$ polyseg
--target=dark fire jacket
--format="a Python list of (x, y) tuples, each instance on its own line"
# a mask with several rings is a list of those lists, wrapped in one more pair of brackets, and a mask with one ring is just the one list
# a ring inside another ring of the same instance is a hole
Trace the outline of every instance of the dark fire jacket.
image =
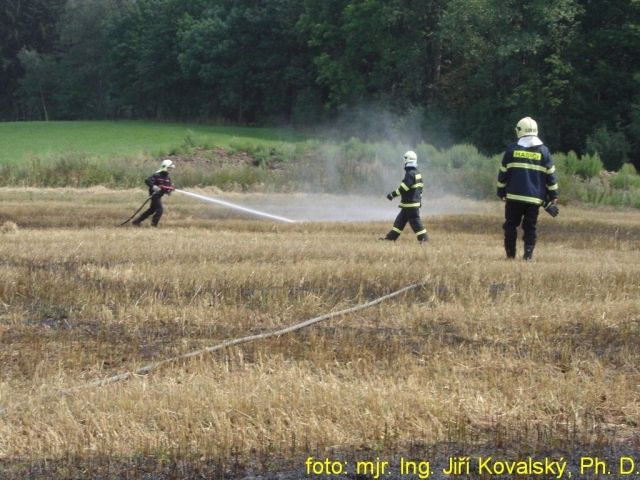
[(420, 208), (423, 189), (422, 175), (413, 167), (405, 168), (405, 176), (399, 187), (390, 194), (394, 197), (400, 196), (401, 200), (399, 206), (401, 208)]
[(498, 175), (497, 188), (497, 195), (508, 200), (540, 205), (546, 201), (556, 199), (558, 195), (558, 188), (556, 171), (548, 148), (544, 145), (525, 147), (516, 144), (511, 145), (506, 149)]

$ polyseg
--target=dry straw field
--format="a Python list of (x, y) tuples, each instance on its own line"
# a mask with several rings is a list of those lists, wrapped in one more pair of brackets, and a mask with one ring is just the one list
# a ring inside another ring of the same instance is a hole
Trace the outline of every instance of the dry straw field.
[[(565, 207), (555, 221), (541, 212), (541, 238), (534, 262), (505, 261), (501, 245), (501, 204), (488, 204), (481, 213), (426, 217), (432, 241), (423, 248), (407, 233), (395, 245), (376, 240), (392, 223), (305, 223), (289, 225), (246, 219), (174, 195), (160, 229), (113, 226), (135, 210), (141, 193), (103, 190), (1, 189), (0, 196), (0, 322), (0, 471), (4, 476), (107, 477), (135, 478), (136, 472), (177, 472), (175, 479), (206, 471), (209, 478), (233, 477), (237, 471), (268, 471), (279, 468), (301, 469), (306, 456), (346, 458), (350, 452), (397, 453), (440, 445), (533, 452), (625, 447), (637, 448), (640, 419), (640, 213)], [(369, 301), (417, 281), (423, 286), (376, 306), (330, 320), (298, 332), (173, 363), (151, 373), (102, 387), (72, 390), (80, 385), (237, 337), (264, 332)]]

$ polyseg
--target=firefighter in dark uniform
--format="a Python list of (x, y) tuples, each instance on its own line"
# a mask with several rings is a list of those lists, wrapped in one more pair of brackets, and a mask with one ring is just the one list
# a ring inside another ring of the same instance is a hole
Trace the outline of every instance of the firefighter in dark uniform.
[(395, 220), (393, 227), (382, 240), (394, 241), (399, 237), (408, 221), (421, 244), (428, 241), (427, 231), (420, 219), (419, 210), (421, 206), (421, 202), (423, 187), (422, 176), (417, 169), (417, 156), (415, 152), (411, 151), (407, 151), (404, 156), (405, 177), (398, 188), (387, 195), (388, 200), (392, 200), (400, 195), (401, 199), (399, 206), (401, 209)]
[(149, 187), (149, 194), (151, 197), (151, 203), (150, 207), (131, 223), (137, 227), (147, 218), (152, 215), (151, 226), (157, 227), (163, 212), (161, 197), (166, 194), (170, 195), (174, 189), (169, 174), (169, 170), (176, 167), (171, 160), (167, 159), (162, 161), (159, 171), (158, 170), (145, 180), (145, 184)]
[(497, 195), (505, 202), (504, 245), (507, 258), (516, 258), (517, 227), (522, 224), (524, 234), (524, 260), (531, 260), (536, 243), (536, 227), (540, 205), (544, 205), (550, 213), (554, 210), (557, 215), (558, 184), (555, 167), (549, 150), (538, 137), (537, 123), (531, 117), (526, 117), (517, 122), (516, 131), (518, 139), (517, 143), (508, 146), (504, 154), (498, 176), (497, 187)]

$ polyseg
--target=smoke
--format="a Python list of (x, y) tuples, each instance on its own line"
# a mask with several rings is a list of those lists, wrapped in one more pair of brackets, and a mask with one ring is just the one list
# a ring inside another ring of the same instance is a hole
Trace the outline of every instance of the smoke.
[[(207, 215), (212, 218), (226, 218), (237, 215), (255, 216), (245, 210), (270, 212), (272, 216), (280, 216), (296, 222), (364, 222), (393, 221), (398, 212), (397, 201), (393, 203), (381, 196), (353, 195), (342, 195), (322, 193), (303, 194), (299, 193), (283, 194), (232, 194), (216, 195), (217, 205), (206, 206)], [(464, 213), (472, 211), (481, 212), (485, 206), (472, 200), (448, 196), (424, 200), (420, 215), (426, 218), (435, 215)], [(245, 211), (229, 211), (224, 203), (244, 206)]]
[(349, 109), (344, 110), (329, 122), (316, 130), (323, 138), (344, 141), (354, 137), (366, 142), (387, 142), (396, 145), (414, 146), (419, 143), (428, 143), (441, 148), (452, 145), (452, 138), (449, 132), (449, 122), (443, 113), (432, 109), (417, 107), (409, 107), (399, 112), (395, 112), (380, 103), (362, 103)]
[(306, 193), (284, 194), (233, 194), (215, 195), (216, 199), (223, 198), (230, 201), (226, 206), (221, 200), (211, 202), (227, 208), (234, 208), (236, 212), (209, 206), (207, 215), (216, 218), (240, 215), (260, 216), (279, 221), (293, 220), (298, 222), (321, 221), (355, 222), (360, 221), (393, 221), (398, 212), (398, 199), (390, 203), (385, 195), (398, 187), (404, 176), (403, 154), (409, 149), (418, 153), (418, 167), (423, 175), (425, 186), (421, 216), (426, 217), (434, 215), (463, 213), (478, 210), (481, 206), (472, 200), (453, 196), (450, 192), (461, 191), (468, 193), (463, 187), (448, 185), (440, 170), (428, 168), (439, 153), (436, 146), (446, 140), (446, 122), (440, 122), (440, 128), (431, 128), (427, 112), (417, 108), (400, 115), (375, 105), (362, 105), (343, 113), (330, 125), (315, 129), (314, 136), (316, 141), (287, 167), (292, 189)]
[[(436, 197), (442, 211), (460, 212), (459, 206), (469, 204), (444, 195), (456, 191), (468, 194), (466, 186), (452, 184), (451, 175), (447, 176), (439, 165), (435, 169), (435, 160), (441, 161), (442, 155), (438, 148), (450, 143), (446, 121), (439, 116), (419, 108), (410, 109), (402, 114), (394, 113), (378, 105), (361, 105), (339, 115), (333, 123), (316, 132), (319, 142), (311, 157), (299, 160), (294, 176), (295, 180), (305, 184), (305, 191), (321, 194), (354, 195), (356, 200), (363, 196), (368, 197), (365, 209), (372, 212), (367, 216), (379, 218), (387, 205), (379, 205), (386, 202), (385, 195), (398, 187), (405, 174), (403, 156), (408, 149), (418, 153), (418, 169), (423, 175), (426, 196)], [(448, 201), (452, 205), (441, 205)], [(356, 201), (360, 206), (364, 202)]]

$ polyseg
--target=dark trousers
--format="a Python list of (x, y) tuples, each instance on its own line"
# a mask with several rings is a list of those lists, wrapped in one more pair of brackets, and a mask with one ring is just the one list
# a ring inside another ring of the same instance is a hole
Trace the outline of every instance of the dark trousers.
[(535, 246), (537, 237), (536, 228), (539, 210), (539, 206), (522, 202), (512, 201), (507, 200), (505, 207), (505, 222), (503, 226), (504, 232), (504, 242), (505, 250), (508, 256), (515, 256), (517, 236), (517, 228), (522, 224), (524, 235), (525, 252), (528, 248), (532, 251)]
[(144, 212), (135, 220), (132, 222), (135, 224), (139, 224), (149, 217), (149, 216), (153, 215), (151, 223), (156, 227), (163, 213), (163, 208), (160, 195), (153, 195), (151, 198), (151, 204), (149, 208)]
[(419, 217), (419, 208), (401, 208), (401, 209), (395, 220), (393, 227), (386, 236), (386, 240), (395, 240), (399, 237), (407, 223), (409, 223), (416, 234), (419, 241), (425, 241), (428, 239), (427, 232)]

